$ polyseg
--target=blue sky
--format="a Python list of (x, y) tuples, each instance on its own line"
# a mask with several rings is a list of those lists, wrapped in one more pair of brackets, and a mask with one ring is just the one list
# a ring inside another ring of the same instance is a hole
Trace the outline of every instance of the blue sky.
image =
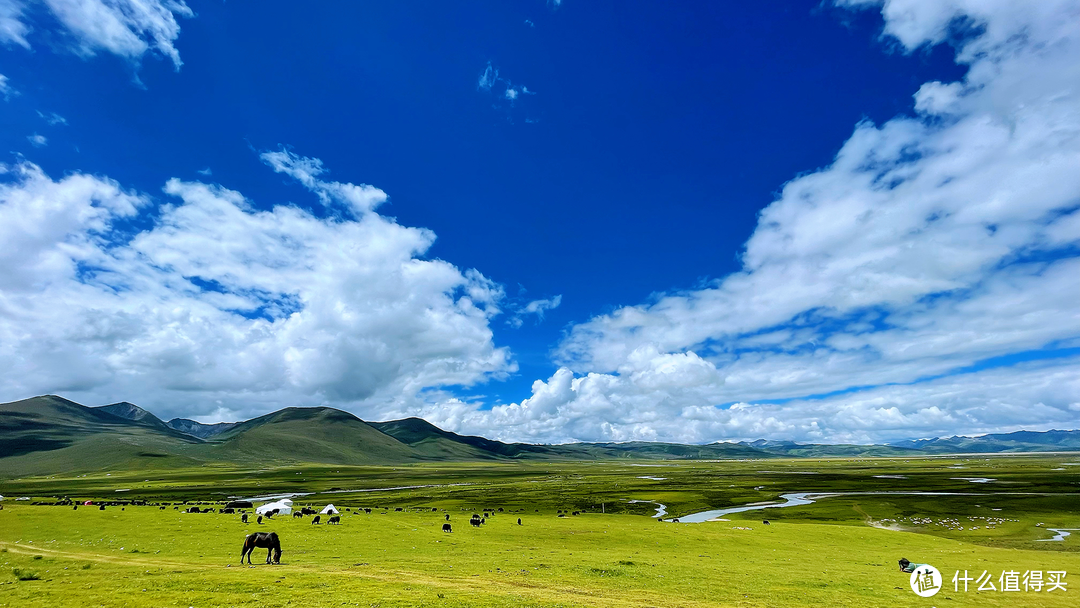
[[(86, 402), (133, 401), (166, 416), (233, 419), (295, 404), (341, 406), (369, 419), (418, 414), (450, 429), (531, 441), (655, 439), (689, 441), (763, 437), (864, 441), (942, 433), (1077, 425), (1080, 409), (1075, 374), (1080, 330), (1072, 274), (1076, 260), (1077, 181), (1061, 168), (1076, 160), (1075, 117), (1057, 108), (1075, 93), (1076, 36), (1052, 27), (1077, 6), (1064, 1), (1020, 14), (992, 3), (903, 1), (724, 5), (627, 2), (348, 3), (344, 6), (216, 2), (162, 3), (153, 14), (116, 13), (98, 0), (65, 3), (0, 0), (0, 68), (6, 92), (0, 119), (9, 183), (0, 202), (28, 233), (106, 208), (104, 226), (76, 221), (9, 268), (42, 268), (38, 281), (9, 271), (0, 353), (18, 373), (0, 379), (4, 398), (57, 391)], [(1032, 107), (1043, 128), (1002, 141), (995, 126), (1016, 123)], [(48, 348), (27, 346), (26, 315), (49, 326)], [(1057, 388), (1016, 390), (989, 406), (984, 392), (995, 382)], [(341, 185), (369, 184), (381, 192), (358, 207)], [(1010, 26), (1035, 31), (1030, 48), (1007, 49)], [(92, 335), (56, 321), (76, 317), (109, 326)], [(201, 233), (236, 245), (213, 253)], [(273, 210), (288, 204), (307, 215), (301, 221)], [(1050, 132), (1058, 147), (1032, 145)], [(1037, 57), (1039, 41), (1060, 55)]]

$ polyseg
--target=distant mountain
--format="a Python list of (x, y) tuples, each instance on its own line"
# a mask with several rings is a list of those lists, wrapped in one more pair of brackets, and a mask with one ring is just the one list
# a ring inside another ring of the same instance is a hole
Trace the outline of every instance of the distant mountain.
[(93, 409), (106, 412), (112, 415), (144, 425), (164, 429), (169, 427), (162, 421), (148, 411), (134, 404), (127, 402), (121, 402), (103, 406), (99, 406)]
[(899, 442), (889, 445), (826, 445), (767, 440), (699, 445), (642, 442), (541, 445), (503, 442), (445, 431), (420, 418), (368, 423), (347, 412), (327, 407), (287, 408), (243, 422), (206, 425), (185, 419), (174, 419), (166, 423), (134, 404), (123, 402), (97, 407), (87, 407), (52, 394), (0, 405), (0, 478), (96, 470), (141, 469), (227, 463), (240, 466), (315, 463), (353, 465), (445, 461), (519, 460), (710, 459), (853, 456), (897, 456), (973, 452), (1080, 451), (1080, 431), (1020, 432), (973, 437), (953, 437)]
[(204, 424), (189, 419), (179, 418), (174, 418), (165, 423), (169, 427), (178, 431), (204, 439), (208, 439), (231, 429), (239, 424), (238, 422), (226, 422), (211, 424)]
[(915, 450), (925, 453), (984, 453), (1017, 452), (1066, 451), (1080, 450), (1080, 430), (1052, 430), (1047, 432), (1020, 431), (1004, 434), (990, 434), (974, 437), (955, 436), (946, 438), (924, 439), (895, 442), (891, 446)]

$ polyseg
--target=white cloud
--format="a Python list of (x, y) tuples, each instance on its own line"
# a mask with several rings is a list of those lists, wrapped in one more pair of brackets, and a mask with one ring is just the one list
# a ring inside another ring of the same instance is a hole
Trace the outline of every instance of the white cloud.
[[(422, 258), (435, 238), (429, 230), (405, 227), (374, 212), (363, 186), (312, 179), (310, 188), (329, 205), (350, 211), (351, 217), (320, 218), (292, 205), (257, 211), (241, 194), (214, 185), (171, 179), (164, 191), (174, 201), (158, 208), (149, 227), (135, 235), (117, 227), (153, 207), (149, 197), (124, 191), (114, 181), (75, 173), (54, 181), (30, 162), (3, 169), (0, 204), (0, 367), (8, 371), (0, 398), (7, 400), (54, 391), (87, 403), (133, 400), (161, 415), (246, 417), (289, 405), (333, 404), (372, 418), (389, 407), (400, 407), (426, 399), (420, 392), (458, 385), (467, 386), (514, 371), (507, 349), (494, 346), (489, 321), (500, 312), (501, 289), (478, 272)], [(303, 176), (299, 168), (317, 166), (315, 159), (271, 153), (271, 166)]]
[(261, 153), (260, 158), (276, 172), (283, 173), (293, 178), (318, 195), (321, 202), (329, 208), (341, 208), (355, 218), (372, 211), (387, 200), (387, 195), (380, 189), (365, 184), (355, 185), (350, 183), (330, 182), (317, 179), (325, 170), (320, 159), (301, 157), (284, 148), (278, 151)]
[[(1080, 424), (1073, 407), (1080, 399), (1073, 362), (1059, 367), (1000, 369), (930, 381), (988, 359), (1042, 349), (1080, 346), (1080, 259), (1076, 254), (1080, 239), (1080, 31), (1075, 26), (1080, 10), (1077, 0), (1037, 3), (892, 0), (884, 4), (885, 31), (910, 51), (943, 41), (964, 17), (972, 28), (957, 46), (957, 60), (970, 66), (965, 79), (954, 83), (930, 82), (914, 93), (916, 116), (900, 116), (881, 125), (860, 123), (830, 166), (787, 183), (776, 201), (764, 210), (742, 256), (743, 269), (700, 289), (662, 294), (651, 303), (624, 307), (571, 328), (556, 354), (565, 367), (547, 382), (538, 382), (529, 400), (472, 413), (470, 404), (450, 404), (446, 413), (426, 411), (433, 419), (472, 432), (489, 424), (510, 439), (661, 439), (691, 441), (763, 436), (845, 440), (988, 430), (1008, 425)], [(796, 398), (788, 404), (717, 409), (715, 404)], [(806, 397), (890, 383), (902, 384), (813, 401)], [(994, 397), (985, 387), (996, 386), (999, 378), (1012, 382)], [(1045, 381), (1047, 396), (1025, 388)]]
[(25, 37), (29, 32), (29, 27), (21, 20), (27, 5), (21, 0), (0, 0), (0, 42), (19, 45), (29, 50), (30, 46)]
[(592, 374), (577, 378), (569, 369), (560, 369), (549, 380), (534, 383), (532, 396), (522, 402), (478, 411), (473, 405), (458, 401), (398, 412), (394, 415), (420, 415), (440, 426), (465, 434), (485, 434), (506, 440), (539, 442), (598, 441), (663, 441), (705, 443), (717, 440), (751, 440), (761, 438), (823, 443), (870, 443), (922, 437), (1076, 427), (1080, 422), (1080, 366), (1073, 362), (1045, 365), (1025, 365), (945, 378), (909, 386), (889, 386), (821, 399), (796, 400), (782, 405), (738, 403), (724, 409), (703, 405), (722, 383), (721, 374), (708, 362), (690, 353), (682, 355), (640, 351), (631, 356), (620, 375)]
[[(177, 70), (183, 63), (174, 44), (181, 31), (176, 17), (194, 17), (194, 12), (181, 0), (36, 0), (44, 5), (73, 38), (77, 53), (89, 56), (103, 50), (138, 62), (147, 51), (155, 51), (171, 60)], [(0, 0), (0, 40), (30, 49), (30, 45), (26, 37), (30, 30), (22, 18), (29, 3), (19, 0)]]
[(510, 80), (500, 76), (499, 70), (489, 61), (484, 70), (478, 78), (477, 85), (478, 90), (489, 94), (498, 85), (502, 87), (502, 93), (497, 97), (510, 108), (524, 95), (536, 95), (535, 91), (530, 91), (526, 85), (514, 85)]
[(498, 70), (494, 68), (491, 62), (488, 62), (484, 70), (479, 76), (477, 85), (478, 89), (485, 91), (489, 91), (494, 85), (498, 79)]
[(9, 79), (4, 75), (0, 73), (0, 94), (7, 100), (8, 98), (14, 91), (10, 85)]
[(26, 137), (28, 140), (34, 147), (42, 147), (46, 146), (48, 141), (46, 137), (42, 135), (36, 133)]
[(64, 117), (56, 113), (52, 113), (46, 114), (37, 110), (37, 114), (51, 126), (55, 126), (59, 125), (66, 126), (68, 123)]
[(205, 168), (200, 170), (195, 171), (199, 174), (207, 177), (212, 176), (212, 170), (209, 166)]
[(535, 300), (529, 302), (524, 306), (519, 308), (511, 318), (506, 322), (513, 327), (521, 327), (524, 321), (524, 317), (528, 315), (536, 315), (538, 321), (542, 321), (546, 311), (560, 307), (562, 295), (557, 295), (551, 298)]

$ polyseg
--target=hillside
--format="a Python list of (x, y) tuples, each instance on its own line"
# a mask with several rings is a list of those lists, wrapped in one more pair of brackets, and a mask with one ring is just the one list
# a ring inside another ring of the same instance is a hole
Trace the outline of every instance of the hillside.
[(389, 435), (410, 446), (425, 457), (436, 459), (487, 459), (501, 457), (515, 457), (526, 455), (544, 456), (557, 454), (557, 446), (543, 446), (527, 444), (508, 444), (476, 436), (464, 436), (443, 430), (422, 419), (413, 417), (400, 420), (368, 423), (373, 427)]
[(57, 396), (49, 395), (4, 404), (0, 404), (0, 457), (4, 476), (34, 475), (68, 471), (96, 470), (103, 468), (121, 468), (181, 466), (197, 463), (191, 453), (200, 440), (166, 428), (157, 428), (152, 421), (136, 421), (117, 416), (102, 408), (89, 408)]
[(371, 464), (416, 461), (420, 456), (407, 445), (369, 425), (354, 415), (343, 411), (324, 407), (304, 408), (290, 407), (239, 424), (215, 437), (207, 444), (206, 455), (218, 460), (233, 462), (314, 462), (340, 464)]

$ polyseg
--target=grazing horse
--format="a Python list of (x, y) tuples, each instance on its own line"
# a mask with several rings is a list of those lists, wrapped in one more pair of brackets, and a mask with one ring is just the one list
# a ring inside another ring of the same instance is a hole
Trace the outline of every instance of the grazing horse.
[[(266, 560), (266, 564), (279, 564), (282, 552), (280, 542), (278, 536), (275, 532), (258, 532), (246, 536), (243, 546), (241, 564), (246, 556), (250, 565), (251, 562), (251, 555), (255, 548), (267, 548), (268, 552)], [(273, 559), (271, 562), (271, 554), (273, 554)]]
[(442, 527), (442, 531), (445, 532), (452, 532), (452, 528), (451, 524), (447, 523), (444, 523)]
[(313, 524), (311, 525), (315, 525), (319, 524), (321, 519), (320, 516), (316, 515), (313, 519), (311, 523)]

